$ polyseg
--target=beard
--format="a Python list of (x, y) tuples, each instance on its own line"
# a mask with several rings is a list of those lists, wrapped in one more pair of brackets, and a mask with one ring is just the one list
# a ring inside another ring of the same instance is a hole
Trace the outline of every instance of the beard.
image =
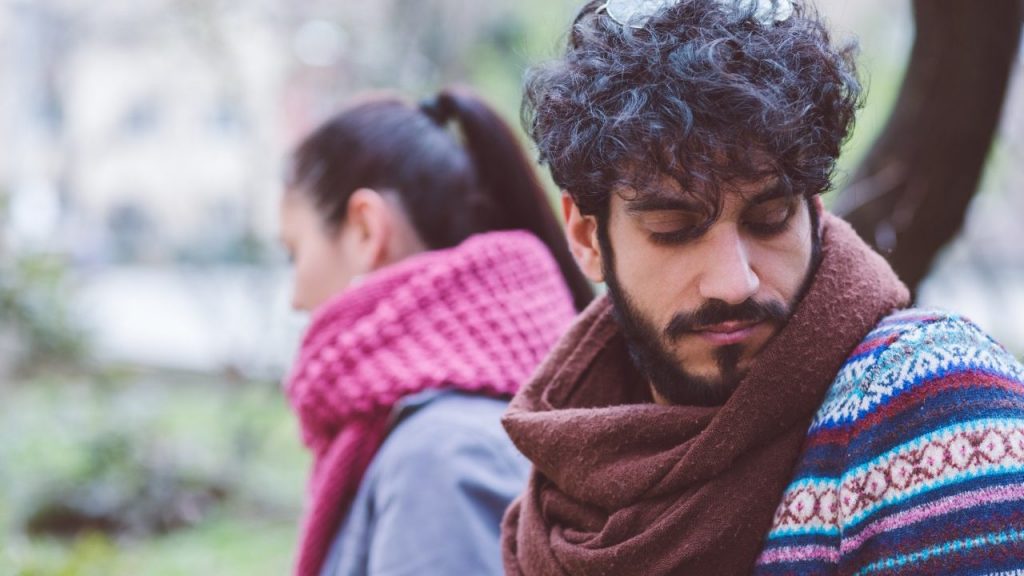
[(749, 350), (748, 344), (740, 343), (717, 347), (712, 353), (719, 372), (718, 378), (702, 376), (687, 371), (669, 350), (668, 343), (675, 342), (698, 327), (732, 321), (755, 322), (770, 322), (778, 327), (784, 324), (791, 312), (790, 307), (780, 302), (761, 302), (749, 300), (739, 305), (732, 306), (718, 300), (711, 300), (693, 312), (681, 312), (676, 314), (662, 332), (638, 310), (633, 300), (623, 289), (615, 277), (606, 273), (609, 297), (612, 301), (615, 316), (622, 330), (628, 352), (634, 364), (657, 394), (672, 404), (702, 406), (714, 406), (724, 404), (736, 388), (744, 374), (739, 368), (740, 361)]
[(634, 300), (623, 288), (615, 272), (614, 256), (606, 224), (599, 221), (597, 235), (603, 255), (603, 271), (614, 315), (622, 331), (629, 355), (634, 365), (660, 397), (674, 405), (717, 406), (724, 404), (736, 389), (745, 374), (740, 369), (739, 363), (749, 351), (750, 345), (741, 343), (719, 346), (712, 352), (719, 373), (717, 378), (702, 376), (688, 371), (672, 353), (669, 346), (688, 334), (692, 334), (703, 327), (731, 321), (756, 323), (768, 322), (774, 325), (777, 333), (788, 320), (796, 306), (809, 288), (821, 258), (821, 240), (817, 225), (819, 218), (814, 206), (808, 202), (811, 213), (812, 237), (811, 262), (801, 287), (792, 302), (749, 300), (734, 306), (720, 300), (709, 300), (692, 312), (683, 311), (676, 313), (666, 326), (661, 330), (640, 311)]

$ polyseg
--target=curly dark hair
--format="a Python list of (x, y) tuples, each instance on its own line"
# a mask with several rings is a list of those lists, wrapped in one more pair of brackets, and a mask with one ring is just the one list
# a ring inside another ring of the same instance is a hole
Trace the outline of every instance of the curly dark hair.
[(556, 184), (569, 193), (584, 214), (606, 215), (610, 193), (621, 185), (639, 191), (652, 177), (668, 175), (708, 208), (711, 218), (720, 210), (720, 191), (727, 183), (777, 177), (783, 190), (809, 196), (829, 190), (836, 158), (852, 127), (862, 94), (854, 62), (856, 43), (833, 47), (827, 28), (816, 11), (799, 0), (791, 0), (792, 11), (785, 15), (778, 0), (770, 3), (773, 14), (763, 13), (769, 0), (681, 0), (655, 14), (641, 29), (621, 25), (603, 11), (604, 0), (593, 0), (583, 7), (572, 28), (565, 56), (527, 72), (523, 123), (539, 149), (541, 162), (548, 164)]

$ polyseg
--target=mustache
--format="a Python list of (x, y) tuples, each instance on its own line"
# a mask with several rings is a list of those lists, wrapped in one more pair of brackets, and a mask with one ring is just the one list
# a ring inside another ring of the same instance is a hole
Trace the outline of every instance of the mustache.
[(761, 302), (750, 299), (738, 305), (731, 305), (721, 300), (709, 300), (694, 312), (678, 312), (670, 321), (665, 329), (666, 336), (673, 341), (689, 333), (698, 331), (705, 327), (728, 322), (758, 323), (764, 321), (784, 322), (790, 314), (790, 308), (780, 301), (771, 301)]

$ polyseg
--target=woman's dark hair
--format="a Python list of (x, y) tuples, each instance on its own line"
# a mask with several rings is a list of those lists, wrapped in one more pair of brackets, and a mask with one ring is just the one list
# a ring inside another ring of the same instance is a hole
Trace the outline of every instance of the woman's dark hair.
[(810, 196), (829, 189), (835, 161), (851, 128), (861, 91), (853, 59), (857, 46), (833, 47), (822, 19), (800, 0), (680, 0), (656, 13), (641, 29), (624, 26), (606, 13), (604, 0), (594, 0), (583, 6), (571, 30), (565, 56), (528, 72), (522, 119), (558, 185), (571, 195), (583, 213), (605, 217), (611, 192), (620, 185), (641, 192), (651, 177), (669, 176), (714, 216), (719, 208), (721, 187), (732, 182), (777, 177), (782, 190)]
[[(360, 187), (395, 194), (421, 239), (430, 250), (455, 246), (474, 233), (521, 228), (534, 234), (546, 244), (561, 269), (579, 311), (594, 298), (593, 289), (577, 267), (539, 179), (509, 126), (482, 100), (465, 88), (448, 88), (432, 100), (414, 106), (395, 96), (378, 96), (362, 100), (339, 113), (304, 140), (294, 153), (286, 187), (308, 195), (328, 229), (336, 230), (344, 220), (350, 195)], [(452, 120), (460, 130), (464, 145), (447, 125)]]

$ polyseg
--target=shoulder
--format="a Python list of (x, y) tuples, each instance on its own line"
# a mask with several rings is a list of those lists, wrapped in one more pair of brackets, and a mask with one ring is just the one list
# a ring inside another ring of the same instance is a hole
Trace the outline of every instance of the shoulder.
[[(530, 463), (516, 452), (499, 423), (507, 401), (452, 392), (417, 397), (400, 409), (399, 420), (375, 456), (360, 487), (361, 523), (340, 533), (337, 540), (359, 551), (343, 550), (337, 554), (348, 562), (361, 562), (366, 565), (360, 573), (400, 575), (467, 574), (500, 574), (500, 553), (497, 547), (501, 516), (510, 501), (525, 485)], [(350, 523), (359, 522), (350, 516)]]
[[(978, 381), (1000, 380), (1018, 384), (1024, 382), (1024, 367), (999, 344), (969, 320), (956, 314), (936, 310), (908, 309), (894, 313), (882, 320), (851, 354), (838, 374), (812, 425), (812, 429), (849, 424), (907, 394), (923, 394), (926, 388), (935, 393), (945, 388), (947, 392), (965, 392), (969, 386), (954, 387), (968, 378)], [(1012, 387), (1005, 389), (1011, 393), (1021, 394), (1020, 386)]]
[(1024, 474), (1024, 368), (1013, 356), (970, 321), (958, 315), (935, 311), (907, 310), (886, 318), (852, 355), (810, 434), (810, 445), (824, 445), (837, 440), (844, 455), (840, 479), (839, 511), (846, 527), (863, 526), (887, 514), (915, 508), (933, 500), (1003, 485), (1009, 476)]
[(817, 558), (850, 573), (866, 573), (915, 561), (915, 573), (949, 573), (971, 567), (971, 573), (996, 573), (1014, 565), (1024, 552), (1024, 533), (1015, 529), (1024, 517), (1024, 367), (982, 330), (959, 315), (913, 308), (886, 317), (853, 352), (838, 375), (809, 432), (795, 478), (782, 497), (762, 562), (768, 564), (805, 552), (808, 544), (818, 546)]
[(376, 476), (379, 482), (399, 488), (407, 482), (457, 483), (467, 476), (489, 472), (524, 477), (529, 463), (518, 454), (500, 424), (500, 418), (507, 406), (507, 401), (489, 397), (457, 393), (444, 393), (403, 416), (382, 445), (368, 474)]

